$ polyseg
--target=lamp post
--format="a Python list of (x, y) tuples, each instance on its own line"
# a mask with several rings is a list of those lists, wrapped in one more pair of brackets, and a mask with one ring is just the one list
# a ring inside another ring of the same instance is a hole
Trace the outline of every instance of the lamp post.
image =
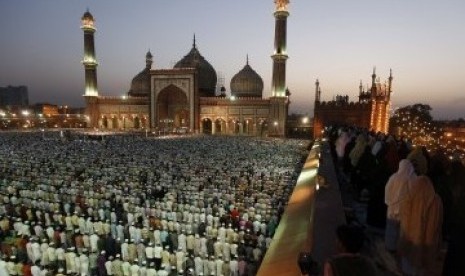
[(275, 129), (275, 135), (279, 134), (278, 133), (278, 123), (276, 120), (273, 124)]

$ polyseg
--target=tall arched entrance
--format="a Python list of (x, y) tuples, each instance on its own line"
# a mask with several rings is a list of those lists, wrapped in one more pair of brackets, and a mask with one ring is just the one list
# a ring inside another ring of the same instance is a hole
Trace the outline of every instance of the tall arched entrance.
[(174, 85), (169, 85), (161, 91), (158, 95), (156, 103), (156, 116), (158, 120), (157, 123), (160, 128), (170, 131), (181, 128), (189, 128), (190, 124), (190, 116), (189, 108), (188, 99), (186, 95), (181, 89)]

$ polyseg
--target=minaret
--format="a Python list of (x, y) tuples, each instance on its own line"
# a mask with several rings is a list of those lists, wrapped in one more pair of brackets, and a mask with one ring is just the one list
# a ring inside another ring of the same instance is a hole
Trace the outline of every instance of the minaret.
[(272, 97), (270, 97), (270, 104), (269, 121), (271, 124), (268, 129), (269, 135), (283, 137), (286, 135), (286, 125), (287, 121), (289, 100), (290, 94), (287, 89), (285, 80), (286, 74), (286, 61), (288, 57), (286, 51), (286, 30), (287, 18), (289, 15), (288, 8), (289, 0), (274, 0), (275, 6), (275, 10), (274, 14), (275, 20), (275, 29), (274, 54), (271, 56), (273, 60), (272, 91)]
[(315, 83), (315, 102), (318, 103), (320, 102), (320, 84), (318, 78)]
[(94, 34), (96, 30), (94, 26), (94, 19), (91, 13), (87, 10), (82, 17), (81, 20), (82, 23), (81, 28), (84, 32), (84, 57), (82, 61), (85, 69), (85, 92), (84, 96), (98, 96), (97, 79), (97, 61), (95, 55), (94, 38)]
[(388, 79), (388, 94), (390, 98), (390, 94), (392, 93), (392, 82), (393, 80), (392, 69), (390, 69), (390, 75)]
[(373, 67), (372, 82), (372, 86), (370, 92), (371, 90), (371, 96), (372, 98), (376, 96), (376, 89), (377, 91), (376, 82), (376, 67)]
[(151, 69), (153, 61), (153, 57), (150, 51), (151, 50), (149, 50), (146, 55), (146, 68)]
[(273, 63), (272, 90), (272, 97), (286, 97), (286, 61), (288, 57), (286, 50), (287, 21), (289, 15), (288, 8), (289, 0), (275, 0), (276, 9), (274, 13), (275, 21), (275, 31), (274, 54), (272, 55)]

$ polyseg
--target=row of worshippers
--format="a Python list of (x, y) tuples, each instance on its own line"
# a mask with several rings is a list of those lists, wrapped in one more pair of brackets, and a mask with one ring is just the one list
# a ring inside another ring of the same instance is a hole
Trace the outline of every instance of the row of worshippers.
[[(151, 241), (156, 249), (156, 234), (149, 234), (146, 232), (165, 231), (170, 235), (181, 237), (192, 229), (187, 226), (199, 216), (198, 221), (205, 217), (204, 227), (206, 234), (201, 236), (193, 230), (194, 238), (207, 238), (207, 243), (212, 243), (214, 237), (219, 238), (221, 243), (234, 247), (231, 238), (235, 241), (239, 252), (242, 244), (246, 247), (245, 254), (236, 256), (251, 267), (249, 271), (258, 266), (257, 260), (263, 255), (271, 240), (286, 198), (289, 194), (296, 176), (293, 168), (300, 162), (299, 158), (285, 157), (289, 169), (283, 169), (283, 160), (275, 160), (270, 171), (262, 170), (252, 171), (260, 168), (258, 162), (250, 166), (239, 169), (235, 166), (229, 176), (227, 163), (207, 177), (199, 176), (208, 172), (208, 169), (201, 169), (195, 174), (196, 169), (184, 165), (179, 167), (164, 162), (169, 155), (165, 155), (161, 167), (171, 173), (147, 170), (144, 181), (138, 183), (140, 171), (121, 168), (108, 170), (104, 175), (106, 159), (98, 159), (100, 170), (86, 170), (65, 162), (62, 167), (56, 162), (41, 172), (44, 164), (27, 166), (7, 167), (1, 172), (8, 180), (4, 195), (4, 200), (8, 206), (23, 204), (28, 207), (4, 208), (4, 215), (10, 215), (10, 221), (15, 216), (20, 219), (16, 233), (25, 234), (37, 234), (42, 226), (42, 236), (54, 229), (54, 238), (47, 237), (66, 249), (74, 244), (76, 254), (95, 252), (95, 245), (82, 246), (66, 236), (82, 237), (84, 243), (86, 234), (90, 237), (91, 230), (98, 233), (120, 242), (128, 240), (128, 246), (133, 239), (142, 241), (133, 245), (147, 247)], [(206, 246), (210, 257), (231, 262), (233, 258), (228, 259), (217, 253)], [(40, 183), (38, 193), (26, 185), (31, 183), (32, 176)], [(122, 148), (120, 143), (125, 141), (116, 139), (107, 143), (114, 146), (111, 151)], [(180, 244), (179, 239), (172, 238), (168, 250)], [(192, 252), (194, 258), (206, 256), (204, 250), (199, 253)], [(239, 234), (245, 236), (244, 243), (237, 244)], [(152, 224), (148, 216), (154, 217), (159, 223)], [(182, 173), (172, 171), (180, 168), (188, 172)], [(44, 174), (51, 174), (52, 181), (48, 181)], [(95, 154), (95, 148), (89, 149), (89, 155)], [(191, 254), (186, 245), (183, 254)], [(232, 147), (242, 147), (242, 140)], [(269, 208), (275, 204), (279, 206), (278, 210)], [(137, 265), (142, 266), (144, 261), (137, 260)], [(66, 144), (62, 144), (66, 151), (70, 151)], [(28, 176), (27, 171), (32, 168), (33, 173)], [(138, 148), (130, 145), (131, 152)], [(121, 164), (109, 159), (111, 164)], [(271, 152), (265, 154), (268, 158), (272, 156)], [(18, 153), (19, 149), (15, 147), (14, 154)], [(227, 236), (233, 229), (235, 234)], [(195, 189), (188, 189), (193, 183)], [(79, 156), (77, 160), (87, 160)], [(111, 257), (116, 258), (116, 254), (112, 253)], [(79, 144), (85, 148), (88, 144)], [(111, 252), (111, 247), (104, 248)], [(184, 208), (188, 210), (186, 217)], [(299, 149), (301, 154), (306, 152)], [(223, 212), (226, 216), (219, 216)]]
[(238, 258), (234, 257), (230, 260), (225, 260), (208, 255), (195, 257), (192, 255), (186, 255), (182, 250), (172, 253), (163, 254), (161, 260), (153, 259), (140, 262), (136, 259), (132, 261), (122, 260), (120, 255), (112, 256), (107, 256), (106, 251), (101, 251), (99, 255), (92, 251), (90, 254), (82, 253), (77, 253), (71, 248), (66, 252), (58, 254), (56, 259), (46, 265), (42, 264), (38, 261), (34, 263), (17, 261), (15, 256), (6, 257), (2, 256), (0, 263), (0, 272), (3, 272), (2, 276), (19, 275), (30, 275), (34, 276), (51, 275), (103, 275), (107, 276), (112, 275), (118, 276), (135, 275), (147, 276), (164, 275), (229, 275), (233, 276), (246, 275), (255, 275), (258, 269), (257, 262), (246, 262), (242, 256)]
[[(355, 190), (355, 197), (362, 195), (365, 188), (369, 195), (367, 213), (367, 223), (376, 227), (385, 228), (385, 239), (386, 249), (395, 254), (400, 261), (399, 266), (402, 272), (409, 275), (431, 274), (437, 269), (443, 238), (449, 233), (457, 233), (457, 229), (465, 230), (464, 223), (459, 219), (465, 208), (459, 209), (460, 198), (465, 199), (464, 184), (456, 184), (455, 170), (461, 171), (465, 177), (465, 170), (462, 163), (458, 160), (448, 160), (441, 151), (429, 153), (424, 147), (414, 146), (407, 140), (390, 135), (372, 133), (362, 130), (350, 128), (340, 129), (334, 133), (334, 143), (336, 155), (343, 169), (350, 175), (349, 179)], [(464, 271), (464, 263), (457, 260), (457, 252), (451, 257), (448, 249), (444, 266), (444, 275), (458, 275), (451, 272), (453, 266), (455, 270)], [(456, 238), (457, 242), (449, 242), (449, 246), (465, 249), (463, 238)], [(454, 196), (451, 192), (454, 188), (459, 192)]]

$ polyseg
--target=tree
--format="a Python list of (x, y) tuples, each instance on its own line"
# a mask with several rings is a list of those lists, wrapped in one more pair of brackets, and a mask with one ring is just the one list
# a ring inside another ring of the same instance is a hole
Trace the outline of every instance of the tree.
[(429, 148), (436, 148), (440, 134), (440, 132), (434, 123), (431, 114), (432, 108), (427, 104), (416, 103), (418, 104), (405, 106), (397, 109), (391, 119), (391, 125), (397, 134), (411, 140), (414, 145), (418, 145), (425, 146)]

